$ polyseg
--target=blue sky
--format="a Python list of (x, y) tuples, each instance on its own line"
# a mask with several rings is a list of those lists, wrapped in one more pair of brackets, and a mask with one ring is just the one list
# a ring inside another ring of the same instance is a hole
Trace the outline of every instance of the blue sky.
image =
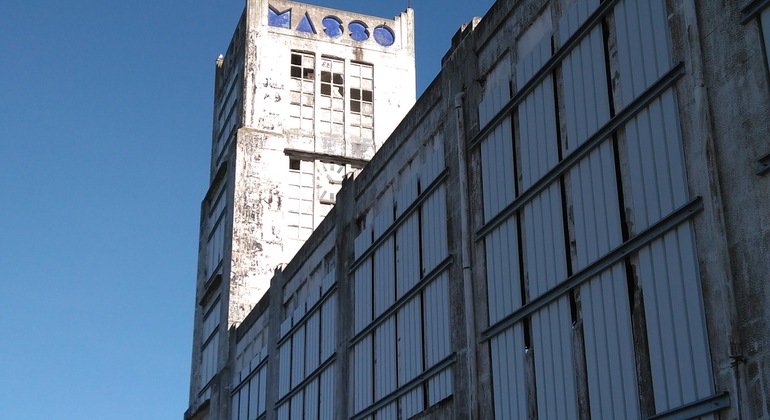
[[(163, 0), (118, 2), (99, 0), (0, 0), (0, 285), (0, 419), (180, 419), (187, 405), (200, 202), (207, 187), (215, 56), (225, 51), (243, 8), (244, 0)], [(493, 0), (412, 0), (416, 21), (418, 93), (431, 82), (456, 30), (475, 15), (481, 16), (492, 6)], [(395, 16), (406, 7), (406, 1), (316, 0), (309, 3), (385, 17)]]

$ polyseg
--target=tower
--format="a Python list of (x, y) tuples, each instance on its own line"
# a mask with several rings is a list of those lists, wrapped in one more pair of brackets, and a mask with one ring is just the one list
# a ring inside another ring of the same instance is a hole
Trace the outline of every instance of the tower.
[(201, 205), (199, 250), (189, 407), (185, 418), (225, 418), (228, 398), (226, 394), (228, 376), (220, 374), (227, 364), (228, 330), (239, 323), (266, 292), (275, 267), (289, 260), (333, 205), (343, 178), (363, 167), (415, 102), (413, 15), (411, 8), (390, 20), (283, 0), (248, 0), (227, 52), (216, 60), (210, 184)]

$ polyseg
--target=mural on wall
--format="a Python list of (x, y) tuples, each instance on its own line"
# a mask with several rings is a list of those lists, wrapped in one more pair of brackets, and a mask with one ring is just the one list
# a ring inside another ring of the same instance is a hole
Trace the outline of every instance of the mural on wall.
[[(342, 20), (334, 16), (326, 16), (321, 21), (323, 34), (331, 38), (337, 38), (345, 34), (347, 28), (350, 38), (357, 42), (363, 43), (372, 38), (379, 45), (385, 47), (391, 47), (395, 42), (395, 34), (391, 28), (386, 25), (378, 25), (371, 31), (366, 23), (357, 20), (348, 23), (346, 27)], [(287, 29), (291, 29), (291, 20), (292, 9), (288, 9), (280, 12), (270, 5), (268, 12), (268, 25), (274, 27)], [(295, 31), (316, 34), (318, 33), (310, 15), (306, 11), (295, 29)]]

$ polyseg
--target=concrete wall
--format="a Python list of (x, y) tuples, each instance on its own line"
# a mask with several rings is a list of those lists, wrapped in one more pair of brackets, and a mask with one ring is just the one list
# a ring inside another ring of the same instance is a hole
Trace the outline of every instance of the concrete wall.
[[(268, 295), (231, 336), (230, 348), (241, 349), (267, 324), (268, 378), (265, 418), (635, 418), (770, 418), (768, 352), (770, 309), (769, 177), (757, 161), (770, 151), (770, 75), (759, 17), (741, 1), (713, 3), (689, 0), (545, 1), (498, 1), (483, 19), (474, 19), (458, 31), (437, 78), (359, 175), (345, 181), (334, 209), (288, 265), (273, 277)], [(309, 334), (329, 299), (334, 301), (334, 351), (310, 366), (307, 357), (321, 347)], [(230, 376), (233, 387), (243, 386), (244, 373)], [(237, 349), (228, 366), (245, 357)], [(241, 420), (241, 410), (229, 418)]]

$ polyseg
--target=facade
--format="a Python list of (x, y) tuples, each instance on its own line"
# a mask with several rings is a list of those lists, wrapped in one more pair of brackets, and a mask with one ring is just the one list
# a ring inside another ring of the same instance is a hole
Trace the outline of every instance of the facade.
[(288, 262), (333, 206), (344, 176), (359, 171), (415, 102), (415, 82), (412, 10), (408, 10), (391, 20), (281, 0), (248, 0), (227, 52), (217, 58), (210, 186), (202, 204), (190, 395), (187, 418), (225, 418), (229, 400), (229, 329), (238, 325), (267, 291), (275, 266)]
[(229, 398), (229, 411), (220, 419), (461, 419), (770, 418), (770, 141), (770, 0), (692, 1), (688, 0), (499, 0), (482, 19), (476, 18), (458, 31), (436, 79), (356, 178), (348, 175), (336, 196), (336, 204), (290, 262), (276, 270), (266, 294), (228, 336), (229, 352), (218, 383), (220, 399)]

